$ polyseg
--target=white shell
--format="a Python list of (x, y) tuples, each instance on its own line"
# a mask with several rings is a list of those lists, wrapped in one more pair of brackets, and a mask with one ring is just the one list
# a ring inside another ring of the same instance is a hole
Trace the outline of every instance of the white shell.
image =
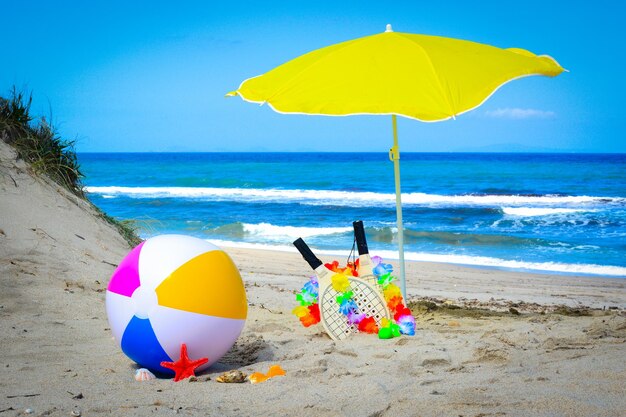
[(155, 375), (147, 369), (145, 368), (141, 368), (136, 370), (135, 375), (134, 377), (136, 381), (147, 381), (156, 379)]

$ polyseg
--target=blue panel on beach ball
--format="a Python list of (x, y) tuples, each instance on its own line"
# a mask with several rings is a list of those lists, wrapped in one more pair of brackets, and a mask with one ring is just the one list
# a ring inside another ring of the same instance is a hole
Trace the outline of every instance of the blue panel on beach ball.
[(134, 316), (126, 328), (121, 341), (121, 348), (126, 355), (138, 364), (155, 372), (171, 375), (174, 373), (171, 370), (161, 367), (160, 362), (165, 361), (172, 362), (172, 360), (163, 349), (156, 336), (152, 327), (149, 319), (142, 319)]

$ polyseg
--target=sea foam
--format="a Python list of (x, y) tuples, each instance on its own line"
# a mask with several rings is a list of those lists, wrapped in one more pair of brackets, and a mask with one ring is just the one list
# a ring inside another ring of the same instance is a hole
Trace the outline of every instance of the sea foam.
[(291, 239), (296, 239), (300, 237), (305, 238), (315, 236), (329, 235), (349, 232), (353, 232), (353, 228), (349, 227), (305, 227), (283, 226), (272, 225), (268, 223), (251, 224), (243, 223), (243, 231), (249, 234), (261, 236), (268, 239), (285, 237)]
[[(303, 204), (318, 205), (354, 206), (391, 206), (395, 204), (395, 194), (390, 193), (363, 192), (328, 190), (238, 188), (182, 187), (132, 187), (110, 186), (90, 186), (84, 188), (87, 193), (111, 196), (115, 195), (136, 198), (170, 198), (209, 199), (219, 201), (262, 202), (295, 202)], [(502, 210), (520, 210), (524, 207), (515, 208), (510, 206), (568, 206), (613, 204), (626, 205), (626, 199), (619, 197), (542, 195), (534, 196), (518, 195), (446, 195), (419, 193), (406, 193), (402, 195), (402, 205), (435, 206), (479, 206), (500, 207), (507, 206)], [(560, 208), (561, 212), (569, 208)]]
[(581, 212), (593, 212), (598, 211), (593, 209), (584, 209), (562, 208), (529, 207), (502, 207), (503, 214), (514, 216), (525, 217), (546, 216), (560, 214), (567, 214)]

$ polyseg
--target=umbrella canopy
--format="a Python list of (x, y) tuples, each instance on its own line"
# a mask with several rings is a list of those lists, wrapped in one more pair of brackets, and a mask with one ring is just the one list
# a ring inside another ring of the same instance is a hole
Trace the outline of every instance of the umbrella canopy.
[(445, 120), (479, 106), (500, 86), (513, 79), (533, 75), (557, 76), (564, 69), (550, 56), (538, 56), (521, 48), (502, 49), (469, 41), (433, 36), (403, 33), (390, 31), (333, 45), (310, 52), (275, 68), (267, 73), (244, 81), (237, 90), (228, 94), (241, 96), (244, 100), (260, 103), (268, 103), (276, 112), (339, 116), (363, 114), (394, 114), (429, 122)]
[(245, 80), (237, 90), (226, 94), (230, 96), (238, 95), (246, 101), (269, 104), (276, 112), (331, 116), (364, 115), (393, 115), (394, 145), (389, 152), (395, 168), (399, 252), (402, 291), (406, 299), (404, 269), (403, 240), (399, 163), (399, 150), (397, 140), (396, 115), (427, 122), (442, 121), (478, 107), (503, 84), (518, 78), (534, 75), (556, 76), (565, 70), (552, 58), (545, 55), (538, 56), (528, 51), (516, 48), (504, 49), (474, 42), (443, 37), (393, 32), (388, 24), (386, 32), (333, 45), (310, 52), (283, 64), (264, 74)]

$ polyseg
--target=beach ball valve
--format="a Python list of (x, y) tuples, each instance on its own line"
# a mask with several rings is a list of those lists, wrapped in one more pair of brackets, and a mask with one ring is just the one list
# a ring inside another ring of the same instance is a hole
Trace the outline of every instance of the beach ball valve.
[(172, 362), (179, 359), (182, 343), (186, 346), (190, 358), (208, 358), (208, 362), (197, 369), (204, 370), (217, 361), (231, 348), (242, 331), (247, 314), (247, 302), (243, 281), (235, 264), (227, 254), (216, 246), (202, 239), (181, 235), (162, 235), (148, 239), (136, 247), (124, 258), (110, 279), (106, 294), (106, 310), (113, 335), (126, 355), (141, 366), (162, 374), (172, 374), (170, 370), (161, 366), (161, 362)]

